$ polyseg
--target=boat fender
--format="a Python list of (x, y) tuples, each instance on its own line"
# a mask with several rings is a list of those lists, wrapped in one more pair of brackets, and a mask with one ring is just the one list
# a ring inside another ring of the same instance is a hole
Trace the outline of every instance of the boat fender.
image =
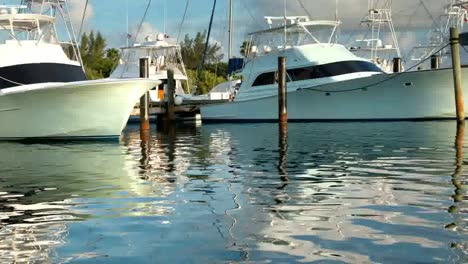
[(178, 106), (182, 104), (183, 102), (183, 97), (179, 96), (175, 96), (174, 100), (174, 104)]

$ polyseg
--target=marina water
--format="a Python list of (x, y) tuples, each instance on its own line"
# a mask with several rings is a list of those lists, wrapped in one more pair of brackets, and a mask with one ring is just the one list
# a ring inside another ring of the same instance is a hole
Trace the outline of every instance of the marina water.
[(137, 125), (128, 127), (120, 142), (30, 143), (0, 143), (0, 262), (145, 263), (286, 263), (324, 261), (328, 263), (397, 263), (432, 262), (459, 263), (468, 262), (468, 206), (466, 185), (468, 171), (457, 156), (462, 154), (462, 149), (455, 149), (456, 127), (454, 122), (400, 122), (396, 123), (290, 123), (287, 144), (282, 144), (276, 124), (226, 124), (180, 127), (161, 132), (152, 131), (150, 142), (141, 142)]

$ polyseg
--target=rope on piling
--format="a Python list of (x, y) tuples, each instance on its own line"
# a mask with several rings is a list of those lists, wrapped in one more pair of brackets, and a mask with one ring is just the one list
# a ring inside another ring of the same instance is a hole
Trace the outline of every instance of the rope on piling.
[(362, 87), (356, 88), (347, 89), (339, 90), (331, 91), (333, 90), (326, 90), (315, 88), (300, 88), (296, 90), (300, 91), (298, 90), (304, 90), (316, 92), (327, 93), (329, 94), (334, 93), (351, 92), (366, 89), (373, 86), (383, 83), (398, 77), (403, 74), (405, 74), (409, 71), (419, 66), (426, 61), (431, 58), (431, 56), (440, 52), (444, 49), (450, 45), (450, 43), (448, 43), (435, 52), (431, 54), (421, 61), (408, 69), (407, 71), (398, 73), (391, 76), (390, 77), (372, 84), (367, 85)]

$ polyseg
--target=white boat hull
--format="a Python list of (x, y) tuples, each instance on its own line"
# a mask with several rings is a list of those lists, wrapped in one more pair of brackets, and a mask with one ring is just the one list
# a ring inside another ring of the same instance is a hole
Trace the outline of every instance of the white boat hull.
[[(454, 118), (456, 116), (452, 69), (441, 69), (430, 71), (419, 71), (388, 75), (382, 74), (317, 86), (303, 84), (288, 83), (287, 105), (289, 121), (318, 121), (341, 120), (414, 120)], [(277, 89), (270, 87), (270, 96), (262, 97), (258, 96), (251, 100), (246, 96), (227, 104), (211, 105), (201, 107), (202, 121), (225, 121), (229, 122), (274, 121), (278, 119), (278, 104)], [(468, 103), (468, 68), (463, 68), (464, 99)]]
[(31, 138), (96, 138), (119, 137), (135, 104), (144, 93), (159, 83), (158, 81), (143, 79), (116, 80), (106, 79), (107, 80), (88, 81), (65, 83), (51, 83), (27, 85), (0, 90), (0, 139), (7, 140)]

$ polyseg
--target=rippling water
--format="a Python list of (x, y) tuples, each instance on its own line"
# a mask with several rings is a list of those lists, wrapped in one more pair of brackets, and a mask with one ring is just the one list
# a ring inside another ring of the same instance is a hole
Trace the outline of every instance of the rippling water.
[(458, 135), (459, 145), (456, 149), (456, 128), (453, 122), (403, 123), (333, 123), (290, 124), (287, 140), (281, 140), (276, 124), (208, 125), (201, 127), (182, 127), (168, 131), (153, 133), (149, 142), (140, 142), (138, 127), (128, 127), (120, 143), (44, 143), (38, 144), (0, 143), (0, 262), (193, 263), (247, 262), (256, 263), (330, 262), (367, 263), (443, 262), (456, 263), (468, 262), (468, 208), (467, 173), (463, 159), (463, 135)]

